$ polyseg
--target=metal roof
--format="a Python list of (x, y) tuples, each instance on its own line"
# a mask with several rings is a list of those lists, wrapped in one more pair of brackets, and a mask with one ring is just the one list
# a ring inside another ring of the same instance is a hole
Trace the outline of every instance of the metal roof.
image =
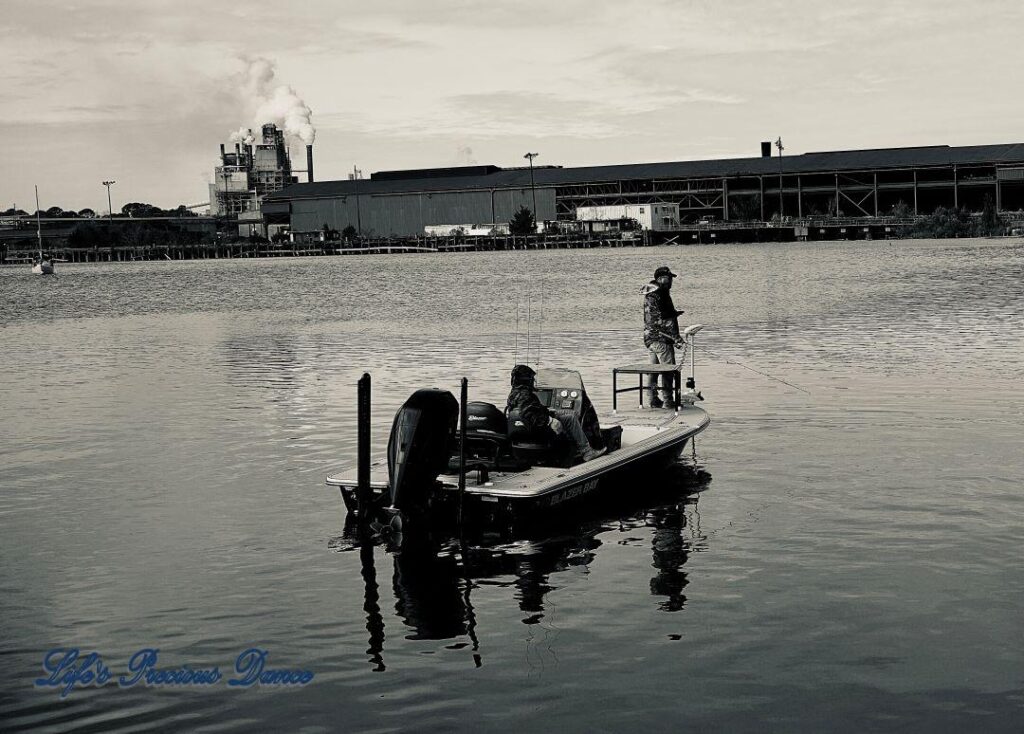
[[(781, 158), (781, 170), (786, 174), (929, 167), (957, 165), (1024, 164), (1024, 143), (952, 147), (943, 145), (933, 146), (805, 153)], [(535, 168), (534, 173), (536, 187), (546, 187), (636, 179), (676, 179), (779, 175), (780, 159), (776, 157), (745, 158), (561, 168)], [(488, 189), (527, 188), (531, 185), (529, 169), (499, 169), (487, 175), (436, 176), (421, 171), (423, 177), (326, 181), (294, 184), (265, 197), (263, 201), (339, 197), (353, 195), (393, 194)]]

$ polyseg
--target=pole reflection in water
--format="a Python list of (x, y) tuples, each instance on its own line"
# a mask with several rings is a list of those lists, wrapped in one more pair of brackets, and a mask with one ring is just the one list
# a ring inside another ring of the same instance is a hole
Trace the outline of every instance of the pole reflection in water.
[(366, 614), (366, 628), (369, 635), (369, 645), (367, 652), (376, 672), (383, 672), (386, 668), (383, 657), (383, 648), (385, 637), (385, 626), (383, 618), (380, 612), (379, 599), (379, 589), (376, 578), (374, 559), (374, 547), (370, 538), (364, 534), (359, 550), (361, 565), (361, 571), (364, 582), (364, 610)]
[(464, 602), (466, 607), (468, 624), (467, 628), (467, 632), (472, 644), (474, 664), (478, 668), (482, 666), (482, 657), (479, 651), (479, 640), (476, 634), (476, 619), (475, 612), (470, 599), (470, 591), (473, 585), (467, 571), (467, 547), (464, 539), (460, 538), (460, 551), (464, 576), (463, 582), (464, 588)]
[[(520, 621), (532, 628), (527, 642), (540, 655), (540, 647), (550, 647), (552, 630), (543, 622), (550, 593), (570, 583), (572, 576), (557, 575), (574, 567), (586, 570), (594, 561), (604, 541), (598, 536), (611, 532), (627, 532), (645, 528), (650, 530), (651, 566), (657, 571), (650, 580), (650, 594), (662, 598), (657, 609), (672, 612), (684, 609), (687, 599), (683, 591), (690, 581), (683, 567), (701, 541), (696, 493), (680, 499), (679, 490), (707, 483), (708, 474), (686, 467), (658, 476), (663, 490), (648, 498), (646, 506), (635, 502), (626, 507), (620, 499), (614, 508), (594, 506), (584, 515), (536, 528), (525, 537), (510, 537), (507, 533), (478, 534), (471, 543), (427, 530), (415, 531), (407, 525), (398, 547), (383, 544), (388, 540), (360, 530), (351, 516), (346, 519), (345, 538), (359, 549), (365, 593), (366, 630), (369, 636), (368, 656), (376, 671), (385, 671), (384, 656), (385, 628), (375, 565), (375, 545), (393, 558), (392, 588), (396, 615), (409, 631), (405, 640), (461, 640), (445, 646), (452, 650), (470, 647), (475, 668), (484, 664), (471, 594), (480, 581), (497, 580), (490, 588), (513, 587), (515, 603), (524, 615)], [(611, 490), (610, 497), (636, 496), (631, 492), (618, 492)]]

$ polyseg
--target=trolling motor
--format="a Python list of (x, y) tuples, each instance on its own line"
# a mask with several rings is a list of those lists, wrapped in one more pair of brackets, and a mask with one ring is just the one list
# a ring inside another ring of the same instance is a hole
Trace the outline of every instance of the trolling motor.
[(703, 401), (704, 399), (700, 392), (696, 392), (695, 375), (695, 334), (705, 327), (702, 323), (686, 327), (681, 333), (680, 343), (689, 346), (690, 352), (690, 375), (687, 379), (686, 384), (686, 392), (681, 396), (683, 400), (691, 403), (697, 400)]

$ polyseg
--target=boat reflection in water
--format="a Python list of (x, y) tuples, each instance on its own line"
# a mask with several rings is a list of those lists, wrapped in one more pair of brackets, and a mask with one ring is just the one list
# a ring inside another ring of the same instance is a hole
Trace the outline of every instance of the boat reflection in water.
[(644, 492), (646, 504), (612, 499), (616, 492), (603, 493), (610, 498), (574, 519), (566, 519), (529, 531), (475, 533), (469, 528), (462, 539), (426, 532), (404, 533), (399, 540), (361, 527), (349, 513), (343, 535), (330, 544), (338, 551), (356, 550), (360, 553), (369, 659), (377, 672), (385, 670), (385, 614), (381, 597), (390, 571), (395, 613), (408, 630), (402, 637), (408, 640), (457, 640), (448, 649), (471, 648), (474, 665), (481, 667), (483, 660), (471, 592), (483, 585), (512, 587), (524, 625), (538, 625), (544, 620), (546, 596), (561, 586), (551, 576), (574, 567), (585, 567), (593, 562), (603, 542), (602, 533), (647, 528), (650, 534), (653, 574), (650, 579), (651, 596), (658, 598), (658, 610), (673, 612), (684, 609), (687, 574), (683, 569), (690, 553), (701, 548), (705, 538), (701, 530), (697, 498), (711, 477), (704, 471), (677, 463), (646, 481), (663, 488), (656, 492)]

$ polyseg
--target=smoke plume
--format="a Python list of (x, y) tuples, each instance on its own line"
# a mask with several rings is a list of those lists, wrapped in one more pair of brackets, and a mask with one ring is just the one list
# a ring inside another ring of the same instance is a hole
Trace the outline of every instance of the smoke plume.
[[(273, 123), (284, 130), (285, 134), (301, 139), (304, 144), (314, 143), (316, 131), (311, 121), (312, 111), (292, 87), (275, 83), (276, 70), (273, 62), (264, 58), (246, 59), (247, 67), (239, 80), (240, 91), (244, 101), (251, 113), (253, 122), (257, 129), (264, 124)], [(231, 135), (231, 141), (251, 144), (255, 140), (247, 127), (243, 126)]]
[(256, 139), (251, 129), (243, 126), (236, 131), (230, 134), (229, 138), (230, 142), (242, 143), (248, 145), (254, 144)]

